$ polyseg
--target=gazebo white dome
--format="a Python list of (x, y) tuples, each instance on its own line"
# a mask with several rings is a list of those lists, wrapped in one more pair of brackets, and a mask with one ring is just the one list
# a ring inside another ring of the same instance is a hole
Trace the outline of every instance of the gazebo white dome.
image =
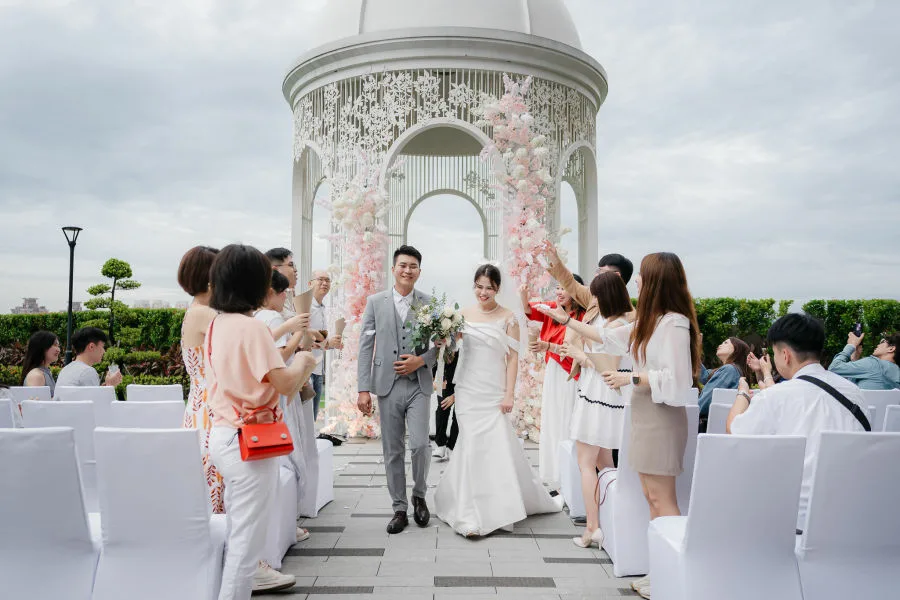
[(389, 32), (400, 32), (411, 29), (462, 28), (497, 30), (532, 35), (581, 49), (581, 43), (574, 21), (563, 0), (330, 0), (317, 16), (313, 29), (313, 47), (360, 35)]

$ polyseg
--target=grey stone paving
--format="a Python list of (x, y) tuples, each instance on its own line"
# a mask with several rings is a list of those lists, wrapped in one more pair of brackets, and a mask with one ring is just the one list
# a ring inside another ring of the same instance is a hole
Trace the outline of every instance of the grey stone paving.
[[(285, 558), (282, 571), (297, 576), (297, 586), (284, 592), (253, 596), (258, 599), (327, 600), (370, 600), (393, 599), (412, 600), (509, 599), (598, 600), (636, 596), (630, 589), (631, 578), (614, 579), (608, 557), (603, 550), (577, 548), (569, 539), (581, 533), (581, 528), (572, 524), (566, 513), (536, 516), (516, 524), (513, 534), (501, 533), (475, 540), (462, 538), (433, 516), (428, 528), (418, 528), (410, 518), (410, 526), (402, 534), (389, 536), (384, 529), (393, 512), (384, 479), (380, 441), (353, 440), (335, 449), (335, 500), (323, 509), (318, 517), (301, 522), (311, 531), (311, 538), (294, 546)], [(433, 510), (433, 491), (446, 465), (433, 460), (429, 476), (428, 505)], [(526, 443), (526, 451), (533, 465), (537, 465), (537, 445)]]

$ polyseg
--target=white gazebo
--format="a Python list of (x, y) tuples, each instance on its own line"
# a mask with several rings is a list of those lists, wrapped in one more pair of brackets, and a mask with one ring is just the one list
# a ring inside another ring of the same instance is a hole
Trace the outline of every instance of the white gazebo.
[[(504, 92), (503, 75), (534, 78), (528, 99), (536, 130), (547, 137), (556, 192), (547, 209), (549, 230), (556, 231), (560, 220), (559, 193), (564, 181), (573, 186), (578, 208), (579, 271), (590, 274), (597, 263), (598, 229), (595, 117), (607, 94), (606, 74), (600, 64), (582, 50), (577, 28), (563, 0), (329, 0), (313, 26), (316, 47), (302, 56), (288, 72), (282, 90), (294, 113), (293, 248), (300, 259), (300, 281), (308, 280), (311, 269), (312, 220), (317, 189), (324, 181), (346, 182), (358, 167), (361, 154), (382, 173), (380, 181), (392, 204), (384, 219), (392, 249), (405, 241), (410, 214), (421, 201), (438, 194), (456, 194), (474, 204), (484, 225), (484, 255), (491, 260), (500, 258), (501, 218), (491, 168), (478, 155), (491, 140), (491, 129), (479, 121), (477, 108), (488, 98), (499, 98)], [(334, 262), (340, 262), (340, 248), (332, 247)]]

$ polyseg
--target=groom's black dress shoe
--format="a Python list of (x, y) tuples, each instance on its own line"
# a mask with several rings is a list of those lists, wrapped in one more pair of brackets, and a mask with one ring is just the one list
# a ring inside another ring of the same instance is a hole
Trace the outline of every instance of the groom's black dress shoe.
[(414, 510), (414, 521), (421, 527), (426, 527), (430, 519), (430, 514), (424, 498), (413, 496), (412, 498), (412, 502)]
[(393, 517), (387, 526), (386, 531), (390, 534), (397, 534), (402, 532), (408, 525), (408, 519), (406, 511), (396, 511)]

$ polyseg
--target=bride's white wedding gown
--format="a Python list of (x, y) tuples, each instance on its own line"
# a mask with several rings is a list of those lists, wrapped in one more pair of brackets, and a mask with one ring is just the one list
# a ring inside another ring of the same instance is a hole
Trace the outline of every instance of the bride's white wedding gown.
[(449, 463), (436, 489), (435, 498), (436, 515), (461, 535), (486, 535), (499, 529), (510, 529), (512, 525), (532, 514), (556, 512), (562, 509), (549, 494), (531, 467), (508, 419), (500, 410), (506, 387), (506, 358), (511, 344), (518, 348), (518, 342), (506, 335), (506, 319), (492, 322), (468, 322), (463, 330), (462, 349), (455, 377), (455, 408), (459, 426), (459, 436)]

